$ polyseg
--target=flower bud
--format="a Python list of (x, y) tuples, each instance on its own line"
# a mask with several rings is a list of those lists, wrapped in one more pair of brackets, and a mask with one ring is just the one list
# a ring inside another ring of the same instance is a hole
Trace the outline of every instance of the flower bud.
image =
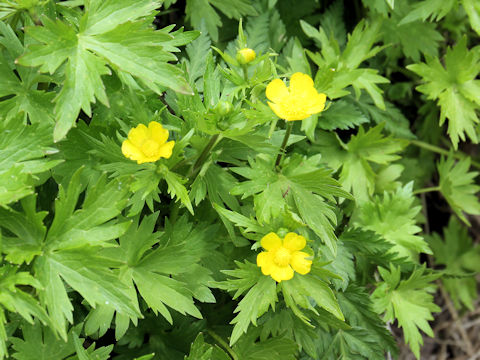
[(229, 102), (225, 101), (219, 101), (213, 109), (215, 113), (223, 117), (224, 116), (228, 115), (232, 110), (233, 109), (233, 105)]
[(237, 61), (242, 65), (248, 64), (249, 63), (256, 59), (256, 54), (254, 50), (249, 48), (244, 48), (239, 50), (238, 49), (236, 56)]

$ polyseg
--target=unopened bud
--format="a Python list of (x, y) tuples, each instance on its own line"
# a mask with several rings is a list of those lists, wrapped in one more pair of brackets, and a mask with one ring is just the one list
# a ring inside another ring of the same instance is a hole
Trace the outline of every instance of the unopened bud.
[(248, 64), (249, 63), (256, 59), (256, 54), (254, 50), (249, 48), (244, 48), (239, 50), (238, 49), (236, 56), (237, 61), (242, 65)]
[(232, 111), (233, 107), (231, 103), (226, 101), (219, 101), (214, 108), (214, 112), (219, 115), (223, 117), (223, 116), (227, 115)]

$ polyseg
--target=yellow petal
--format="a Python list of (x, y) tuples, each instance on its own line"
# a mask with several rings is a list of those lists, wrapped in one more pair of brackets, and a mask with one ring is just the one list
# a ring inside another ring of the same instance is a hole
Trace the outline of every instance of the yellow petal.
[(288, 121), (304, 120), (304, 119), (308, 118), (311, 114), (304, 111), (299, 112), (291, 113), (290, 113), (285, 116), (284, 119)]
[(282, 241), (275, 232), (271, 232), (270, 233), (264, 236), (261, 240), (261, 246), (266, 250), (273, 250), (278, 248), (282, 245)]
[(273, 111), (278, 117), (282, 119), (287, 119), (285, 118), (289, 116), (288, 115), (284, 110), (284, 106), (281, 104), (277, 104), (270, 102), (268, 102), (268, 104)]
[(311, 100), (313, 100), (311, 104), (309, 104), (309, 106), (308, 110), (310, 114), (315, 114), (320, 112), (324, 110), (325, 106), (326, 99), (326, 95), (322, 93), (315, 95), (315, 97)]
[(154, 162), (159, 159), (156, 159), (150, 158), (143, 155), (138, 159), (137, 158), (137, 163), (140, 164), (141, 164), (149, 162)]
[(281, 103), (282, 99), (289, 95), (289, 92), (284, 82), (280, 79), (274, 79), (274, 80), (270, 82), (267, 86), (266, 91), (266, 97), (270, 100), (276, 103)]
[(314, 88), (314, 83), (312, 79), (309, 75), (298, 72), (291, 76), (290, 81), (289, 90), (291, 94), (295, 96), (308, 93)]
[(273, 264), (270, 276), (275, 280), (278, 282), (280, 282), (284, 280), (289, 280), (293, 277), (294, 273), (293, 269), (289, 266), (289, 265), (285, 267), (281, 267), (274, 265)]
[(312, 260), (305, 259), (311, 256), (307, 253), (299, 251), (297, 251), (292, 254), (290, 264), (296, 272), (297, 272), (302, 275), (309, 273), (311, 269), (312, 261)]
[(148, 130), (146, 126), (142, 124), (140, 124), (135, 128), (133, 128), (129, 131), (128, 138), (135, 146), (140, 147), (145, 140), (148, 136)]
[(302, 236), (292, 232), (291, 232), (287, 234), (286, 235), (283, 241), (283, 246), (292, 252), (296, 251), (301, 250), (306, 246), (306, 239)]
[(160, 147), (159, 153), (159, 157), (158, 158), (162, 157), (167, 159), (171, 157), (173, 148), (175, 143), (175, 141), (169, 141)]
[(124, 141), (123, 141), (121, 150), (124, 156), (132, 160), (137, 160), (143, 157), (144, 156), (142, 152), (129, 140), (128, 139)]
[(264, 275), (270, 275), (274, 266), (275, 266), (273, 260), (273, 254), (269, 252), (262, 252), (257, 255), (257, 266), (261, 267), (261, 270)]
[(149, 123), (148, 128), (148, 129), (150, 133), (150, 137), (155, 141), (161, 145), (165, 143), (168, 139), (169, 134), (168, 130), (163, 128), (163, 127), (160, 123), (153, 121)]

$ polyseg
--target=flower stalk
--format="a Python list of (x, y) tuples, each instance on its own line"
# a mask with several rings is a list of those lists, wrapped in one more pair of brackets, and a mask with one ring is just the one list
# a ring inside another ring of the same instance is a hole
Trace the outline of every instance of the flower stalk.
[(292, 131), (293, 127), (293, 122), (287, 122), (286, 125), (286, 130), (280, 149), (275, 162), (275, 168), (276, 170), (279, 166), (281, 162), (284, 153), (285, 153), (288, 140)]

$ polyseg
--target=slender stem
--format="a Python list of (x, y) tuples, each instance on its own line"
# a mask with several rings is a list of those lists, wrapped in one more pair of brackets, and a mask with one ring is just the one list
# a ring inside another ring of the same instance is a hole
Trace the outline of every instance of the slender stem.
[(211, 137), (209, 141), (195, 162), (190, 169), (190, 170), (187, 176), (189, 179), (193, 177), (196, 177), (197, 174), (200, 170), (203, 164), (207, 158), (210, 152), (217, 143), (219, 141), (220, 135), (221, 134), (216, 134)]
[(421, 189), (420, 189), (413, 191), (414, 196), (415, 195), (430, 192), (436, 191), (440, 191), (440, 186), (435, 186), (433, 187), (429, 187)]
[(286, 131), (281, 145), (280, 150), (277, 156), (275, 163), (275, 168), (277, 168), (280, 164), (287, 145), (288, 140), (290, 136), (293, 126), (293, 122), (289, 121), (286, 126)]
[(244, 79), (248, 84), (248, 72), (247, 65), (242, 65), (243, 75)]
[(225, 341), (217, 334), (211, 330), (207, 330), (208, 334), (220, 345), (229, 353), (230, 357), (234, 360), (239, 360), (239, 358), (238, 356), (232, 348), (228, 345), (226, 341)]
[[(416, 140), (410, 140), (411, 144), (427, 150), (441, 154), (447, 156), (451, 153), (450, 152), (444, 149), (439, 147), (422, 141)], [(468, 156), (462, 153), (454, 153), (451, 155), (456, 158), (461, 160)], [(480, 163), (475, 161), (471, 160), (471, 164), (472, 166), (480, 169)]]

